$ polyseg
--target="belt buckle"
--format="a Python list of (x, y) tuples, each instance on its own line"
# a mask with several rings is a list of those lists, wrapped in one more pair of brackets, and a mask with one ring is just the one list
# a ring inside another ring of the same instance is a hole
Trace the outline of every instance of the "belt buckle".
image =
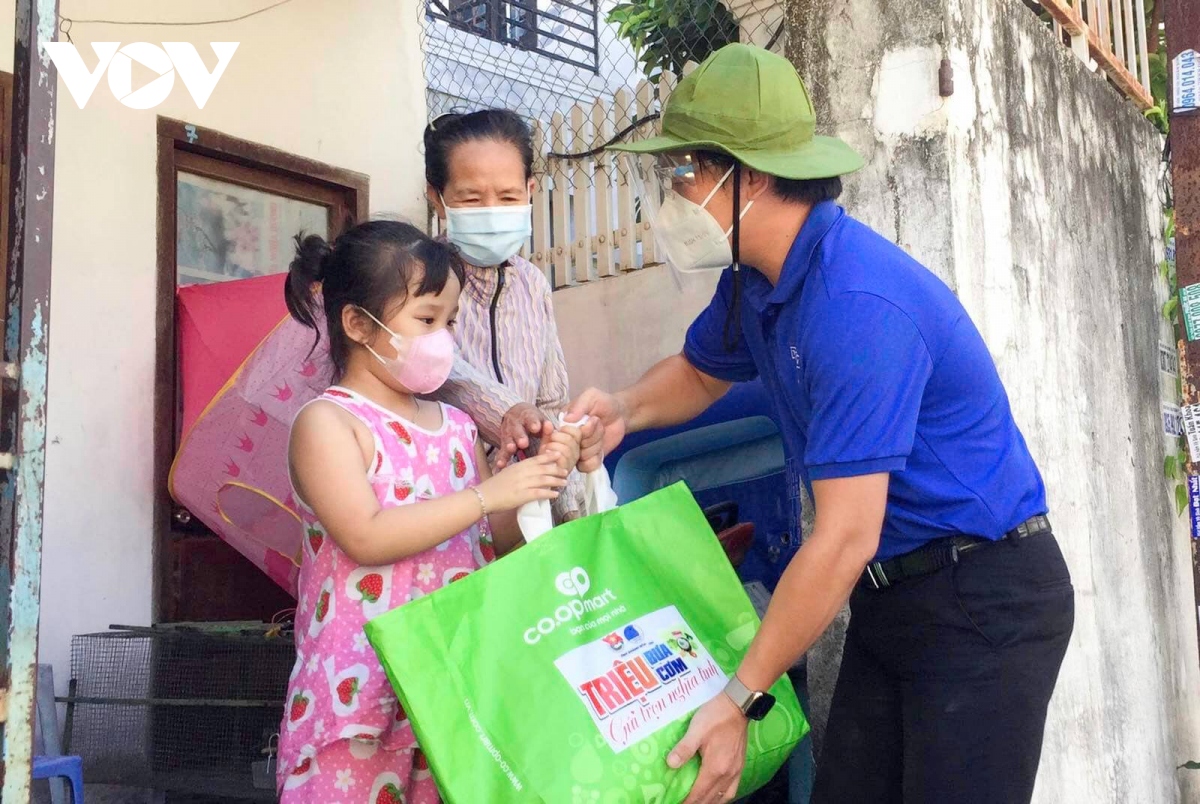
[(1042, 533), (1050, 529), (1048, 517), (1044, 515), (1038, 515), (1029, 519), (1017, 526), (1016, 531), (1017, 540), (1026, 538), (1030, 536)]

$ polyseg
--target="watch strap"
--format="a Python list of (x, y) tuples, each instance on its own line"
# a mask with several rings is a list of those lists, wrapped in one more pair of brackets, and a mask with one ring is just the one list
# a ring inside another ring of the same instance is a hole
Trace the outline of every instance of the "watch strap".
[(735, 674), (730, 678), (725, 688), (724, 692), (739, 709), (745, 715), (747, 715), (751, 706), (754, 702), (762, 694), (752, 691), (741, 682)]

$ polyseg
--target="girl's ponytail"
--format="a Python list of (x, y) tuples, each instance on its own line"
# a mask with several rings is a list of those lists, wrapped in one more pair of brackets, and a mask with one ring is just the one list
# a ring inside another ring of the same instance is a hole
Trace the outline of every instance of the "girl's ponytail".
[(325, 266), (331, 247), (322, 237), (301, 232), (294, 237), (296, 255), (290, 264), (284, 294), (287, 308), (292, 316), (305, 326), (318, 332), (317, 316), (322, 313), (316, 295), (320, 284), (325, 278)]

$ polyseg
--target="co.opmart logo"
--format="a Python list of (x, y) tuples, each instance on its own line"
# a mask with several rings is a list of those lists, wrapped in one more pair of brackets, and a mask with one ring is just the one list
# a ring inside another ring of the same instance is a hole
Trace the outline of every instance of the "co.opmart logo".
[(555, 582), (556, 589), (562, 594), (568, 596), (583, 596), (590, 588), (590, 578), (585, 570), (581, 567), (577, 567), (567, 572), (564, 572), (558, 575)]
[(581, 620), (586, 613), (600, 611), (616, 601), (616, 597), (611, 589), (606, 589), (603, 593), (590, 598), (586, 596), (591, 587), (591, 580), (587, 572), (580, 566), (556, 575), (555, 587), (558, 592), (572, 599), (556, 608), (552, 616), (544, 617), (523, 633), (526, 644), (535, 645), (543, 636), (548, 635), (561, 625), (568, 624)]

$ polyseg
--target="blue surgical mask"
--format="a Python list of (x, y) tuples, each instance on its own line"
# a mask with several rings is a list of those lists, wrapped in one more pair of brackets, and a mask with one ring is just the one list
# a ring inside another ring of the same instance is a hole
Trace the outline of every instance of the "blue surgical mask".
[(454, 244), (468, 263), (478, 267), (489, 267), (501, 265), (518, 253), (529, 240), (532, 230), (532, 205), (485, 207), (471, 207), (451, 208), (444, 203), (447, 217), (447, 237)]

